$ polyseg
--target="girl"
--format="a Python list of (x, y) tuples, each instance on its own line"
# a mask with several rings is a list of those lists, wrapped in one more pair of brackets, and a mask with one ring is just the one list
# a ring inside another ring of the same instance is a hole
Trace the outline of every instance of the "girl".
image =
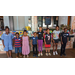
[(43, 39), (43, 34), (44, 36), (42, 29), (42, 27), (39, 27), (39, 31), (37, 32), (38, 36), (38, 49), (39, 53), (38, 56), (41, 56), (39, 55), (43, 56), (42, 51)]
[(61, 33), (61, 52), (60, 56), (64, 55), (65, 56), (66, 56), (65, 52), (66, 44), (68, 44), (69, 38), (69, 33), (67, 33), (67, 28), (64, 28), (64, 32)]
[(24, 59), (26, 54), (27, 56), (28, 57), (29, 57), (28, 54), (30, 53), (29, 42), (29, 36), (27, 36), (27, 32), (28, 31), (24, 30), (22, 38), (22, 54), (24, 55)]
[(49, 29), (48, 27), (47, 32), (44, 36), (44, 40), (46, 51), (46, 56), (51, 55), (50, 51), (51, 43), (51, 39), (52, 41), (51, 36), (51, 32), (50, 34)]
[[(59, 40), (59, 36), (60, 32), (59, 30), (59, 26), (56, 26), (56, 30), (53, 31), (53, 55), (56, 55), (54, 54), (58, 55), (57, 48)], [(54, 46), (56, 46), (56, 50), (54, 50)]]
[(7, 57), (10, 58), (11, 58), (11, 54), (13, 49), (13, 45), (14, 37), (12, 33), (10, 33), (9, 29), (10, 28), (6, 26), (5, 28), (5, 32), (4, 35), (3, 33), (1, 37), (4, 48), (4, 51), (6, 51)]

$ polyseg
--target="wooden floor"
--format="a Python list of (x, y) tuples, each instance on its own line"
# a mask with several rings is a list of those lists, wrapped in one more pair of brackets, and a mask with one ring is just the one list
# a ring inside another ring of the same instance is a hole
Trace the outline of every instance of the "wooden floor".
[[(51, 56), (47, 56), (45, 55), (45, 51), (43, 51), (43, 53), (44, 55), (36, 58), (38, 58), (75, 58), (75, 49), (69, 49), (67, 50), (66, 51), (66, 56), (63, 55), (62, 57), (60, 55), (60, 50), (58, 50), (58, 52), (59, 54), (54, 56), (53, 55), (53, 51), (51, 49), (51, 53), (52, 55)], [(33, 52), (31, 51), (29, 55), (29, 58), (35, 58), (37, 57), (33, 57)], [(0, 58), (7, 58), (6, 54), (0, 54)], [(12, 53), (12, 58), (16, 58), (16, 54), (14, 53)]]

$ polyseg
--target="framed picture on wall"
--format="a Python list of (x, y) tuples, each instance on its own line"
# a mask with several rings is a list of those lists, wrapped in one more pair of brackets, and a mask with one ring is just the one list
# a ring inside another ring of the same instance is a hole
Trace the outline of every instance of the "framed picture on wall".
[(51, 16), (46, 16), (45, 19), (45, 25), (51, 25)]
[(43, 26), (43, 16), (37, 16), (37, 18), (38, 26), (41, 27)]

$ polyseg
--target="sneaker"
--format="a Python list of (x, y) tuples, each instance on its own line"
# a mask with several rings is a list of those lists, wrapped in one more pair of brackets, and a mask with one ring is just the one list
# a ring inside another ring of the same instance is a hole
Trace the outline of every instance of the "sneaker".
[(56, 55), (58, 55), (57, 51), (55, 51)]
[(42, 52), (41, 55), (42, 56), (43, 56)]
[(22, 55), (19, 55), (19, 57), (22, 57)]
[(63, 55), (66, 56), (65, 52)]
[(22, 57), (25, 58), (25, 55)]
[(62, 54), (59, 55), (62, 57)]
[(35, 57), (35, 54), (32, 56)]
[(18, 58), (18, 56), (15, 57)]
[(8, 58), (10, 58), (9, 56)]
[(48, 54), (51, 56), (51, 53)]
[(37, 54), (36, 57), (38, 57)]
[(13, 57), (8, 57), (11, 58)]
[(40, 53), (37, 55), (40, 56)]
[(55, 52), (53, 52), (53, 55), (55, 55)]
[(48, 53), (46, 53), (46, 56), (48, 56)]

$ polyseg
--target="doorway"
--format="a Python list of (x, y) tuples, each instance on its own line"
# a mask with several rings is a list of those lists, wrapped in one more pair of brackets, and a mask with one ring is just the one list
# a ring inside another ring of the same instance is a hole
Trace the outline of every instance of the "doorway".
[(3, 16), (0, 16), (0, 30), (4, 30), (4, 25)]

